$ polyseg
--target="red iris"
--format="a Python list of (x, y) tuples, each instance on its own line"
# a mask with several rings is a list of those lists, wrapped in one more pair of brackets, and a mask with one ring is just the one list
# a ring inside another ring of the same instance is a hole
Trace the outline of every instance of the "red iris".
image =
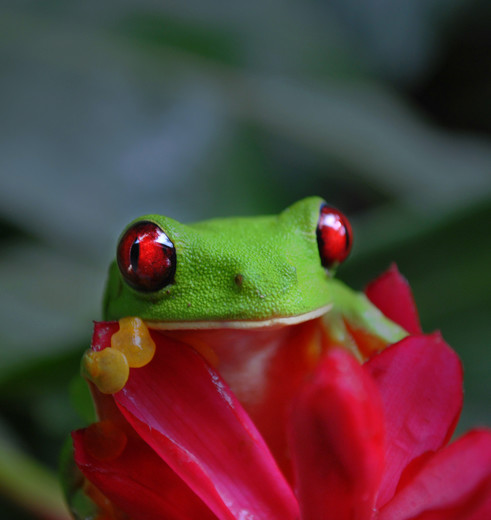
[(322, 265), (327, 268), (331, 268), (344, 261), (349, 254), (352, 246), (352, 231), (350, 223), (342, 212), (324, 203), (321, 207), (317, 229), (317, 238), (320, 256)]
[(117, 260), (120, 271), (124, 279), (130, 286), (139, 291), (146, 292), (156, 291), (164, 287), (173, 281), (176, 268), (176, 256), (174, 246), (168, 237), (160, 227), (150, 221), (142, 221), (134, 224), (126, 231), (120, 240), (117, 251)]

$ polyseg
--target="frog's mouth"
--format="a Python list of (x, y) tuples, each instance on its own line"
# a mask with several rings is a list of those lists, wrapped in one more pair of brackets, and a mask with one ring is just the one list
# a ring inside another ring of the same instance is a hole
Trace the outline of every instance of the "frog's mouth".
[(315, 319), (322, 316), (332, 310), (333, 304), (329, 304), (303, 314), (279, 317), (273, 317), (260, 320), (227, 320), (195, 321), (189, 321), (169, 322), (157, 320), (144, 320), (149, 328), (157, 330), (194, 330), (217, 329), (264, 329), (294, 325)]

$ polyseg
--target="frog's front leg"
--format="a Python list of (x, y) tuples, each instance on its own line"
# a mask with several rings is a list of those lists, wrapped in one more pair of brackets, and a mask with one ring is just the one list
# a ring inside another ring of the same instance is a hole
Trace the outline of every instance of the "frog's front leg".
[(126, 317), (119, 320), (120, 329), (111, 338), (111, 346), (100, 351), (88, 350), (84, 353), (82, 360), (82, 374), (85, 378), (94, 383), (100, 392), (106, 394), (113, 394), (121, 390), (125, 385), (129, 376), (129, 369), (142, 367), (149, 363), (155, 354), (155, 344), (150, 335), (148, 328), (140, 318), (134, 317)]

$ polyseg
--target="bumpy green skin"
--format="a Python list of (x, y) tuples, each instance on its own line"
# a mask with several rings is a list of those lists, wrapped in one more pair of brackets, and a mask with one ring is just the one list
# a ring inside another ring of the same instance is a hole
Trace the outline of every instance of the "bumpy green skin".
[(133, 221), (128, 227), (141, 220), (148, 220), (160, 225), (176, 248), (177, 265), (174, 283), (154, 293), (137, 292), (125, 283), (115, 262), (111, 266), (104, 301), (104, 319), (112, 320), (127, 316), (138, 316), (143, 319), (167, 322), (253, 320), (260, 320), (301, 315), (332, 303), (334, 313), (348, 318), (351, 323), (393, 341), (405, 335), (402, 330), (382, 316), (363, 295), (354, 292), (336, 280), (322, 267), (319, 255), (316, 232), (322, 198), (312, 197), (297, 202), (277, 216), (217, 219), (186, 225), (164, 216), (148, 215)]
[(139, 316), (144, 319), (170, 321), (252, 320), (299, 315), (330, 303), (330, 278), (320, 263), (316, 235), (316, 228), (322, 199), (314, 197), (298, 202), (277, 216), (219, 219), (189, 225), (185, 225), (163, 216), (149, 215), (136, 219), (156, 222), (165, 232), (176, 247), (177, 265), (174, 283), (155, 293), (141, 293), (129, 287), (123, 280), (115, 263), (111, 265), (105, 300), (105, 319), (115, 319), (129, 315)]

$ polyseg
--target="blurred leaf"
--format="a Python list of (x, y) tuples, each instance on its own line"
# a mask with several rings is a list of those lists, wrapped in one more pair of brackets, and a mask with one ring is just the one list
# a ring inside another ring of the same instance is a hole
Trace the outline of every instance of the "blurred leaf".
[[(464, 137), (446, 136), (434, 130), (408, 109), (389, 91), (372, 83), (319, 82), (307, 77), (303, 80), (255, 74), (218, 65), (198, 55), (167, 46), (144, 52), (131, 41), (103, 31), (89, 33), (76, 25), (70, 27), (70, 38), (66, 40), (67, 28), (43, 17), (21, 18), (8, 13), (2, 19), (5, 26), (4, 39), (8, 36), (11, 25), (21, 26), (42, 43), (35, 46), (22, 45), (17, 51), (59, 72), (84, 72), (101, 87), (109, 81), (112, 89), (116, 83), (111, 78), (122, 74), (138, 81), (141, 91), (159, 89), (163, 98), (173, 99), (197, 85), (215, 101), (210, 122), (228, 112), (231, 117), (248, 121), (334, 159), (370, 183), (378, 184), (381, 189), (425, 211), (435, 211), (451, 204), (465, 204), (490, 193), (491, 147), (489, 143), (474, 141)], [(70, 187), (78, 190), (78, 196), (104, 197), (104, 202), (92, 200), (92, 207), (103, 208), (105, 204), (116, 210), (125, 206), (124, 201), (141, 200), (141, 195), (135, 199), (133, 190), (123, 191), (128, 182), (135, 183), (133, 171), (127, 177), (116, 174), (115, 164), (109, 165), (113, 178), (103, 186), (99, 186), (101, 165), (86, 165), (83, 183)], [(185, 132), (187, 153), (182, 158), (196, 157), (194, 148), (212, 127), (206, 126), (206, 133), (194, 134), (189, 131), (204, 119), (195, 114)], [(10, 201), (24, 196), (17, 186), (29, 180), (29, 169), (21, 168), (24, 176), (9, 181), (3, 197), (7, 209)], [(154, 171), (143, 163), (139, 167), (139, 176), (150, 175), (153, 182), (138, 184), (138, 189), (145, 185), (150, 198), (147, 205), (152, 206), (152, 196), (159, 192)], [(114, 130), (112, 156), (123, 156), (120, 124)], [(120, 107), (138, 109), (138, 96), (125, 104), (126, 93), (122, 92)], [(137, 144), (138, 157), (153, 157), (148, 152), (142, 153), (151, 141), (147, 138), (144, 146)], [(93, 237), (98, 235), (97, 226), (104, 218), (91, 215)], [(96, 54), (92, 63), (87, 65), (86, 48), (92, 48)], [(18, 207), (24, 212), (10, 208), (18, 218), (28, 213), (25, 204)], [(111, 63), (104, 76), (95, 76), (98, 67), (105, 67)], [(175, 121), (180, 125), (192, 119), (181, 114)], [(172, 183), (168, 186), (169, 175), (163, 193), (172, 194)], [(55, 185), (62, 195), (63, 185), (52, 180), (49, 185)], [(69, 151), (72, 162), (77, 152), (76, 148)], [(118, 122), (114, 111), (108, 121)], [(75, 219), (76, 213), (72, 208), (68, 219)], [(138, 127), (124, 125), (126, 134), (130, 130)], [(37, 196), (30, 204), (40, 204)], [(171, 206), (175, 198), (167, 196)], [(57, 200), (71, 200), (59, 195)], [(16, 42), (12, 37), (9, 42), (12, 46)], [(63, 238), (70, 240), (66, 231)], [(113, 103), (119, 99), (113, 95)]]
[(43, 391), (62, 388), (66, 391), (73, 375), (78, 373), (82, 353), (89, 343), (75, 347), (73, 347), (57, 354), (48, 351), (42, 356), (27, 359), (22, 363), (16, 366), (9, 368), (0, 379), (0, 396), (8, 398), (9, 397), (23, 398), (35, 395), (41, 388)]
[(92, 398), (87, 382), (78, 374), (76, 377), (72, 378), (69, 389), (70, 393), (70, 400), (72, 405), (79, 415), (85, 420), (87, 425), (96, 421), (96, 415)]
[(219, 26), (199, 24), (195, 21), (177, 19), (177, 18), (163, 15), (158, 12), (136, 12), (133, 16), (129, 16), (122, 21), (117, 28), (123, 33), (135, 39), (138, 44), (148, 44), (170, 46), (178, 48), (205, 58), (213, 59), (228, 65), (237, 65), (244, 60), (244, 54), (241, 50), (237, 34), (230, 30), (226, 32)]
[(19, 503), (34, 514), (55, 520), (69, 520), (68, 511), (61, 495), (61, 489), (55, 476), (39, 464), (25, 456), (0, 436), (0, 490), (13, 500)]

